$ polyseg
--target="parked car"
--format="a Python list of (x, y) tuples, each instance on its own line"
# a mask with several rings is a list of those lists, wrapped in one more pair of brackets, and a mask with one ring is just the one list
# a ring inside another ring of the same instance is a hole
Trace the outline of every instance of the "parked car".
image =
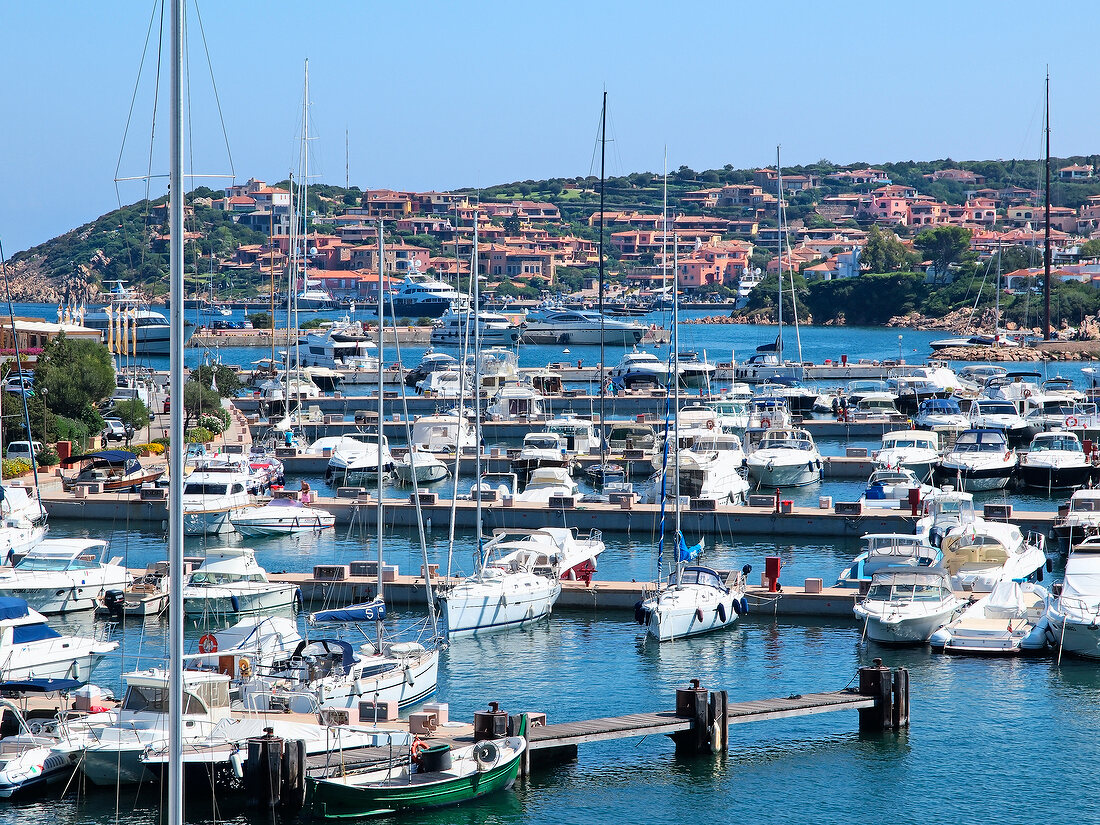
[(103, 437), (108, 441), (122, 441), (133, 437), (135, 432), (133, 427), (126, 425), (119, 419), (105, 419), (104, 424)]
[(5, 459), (24, 459), (28, 461), (32, 461), (32, 448), (33, 450), (33, 455), (37, 455), (43, 450), (43, 446), (41, 442), (17, 441), (12, 441), (7, 447), (5, 455)]
[(166, 396), (163, 403), (163, 408), (162, 412), (166, 415), (170, 413), (171, 401), (170, 396)]
[(5, 391), (31, 397), (33, 394), (34, 377), (33, 373), (26, 374), (22, 373), (12, 373), (4, 382), (3, 387)]

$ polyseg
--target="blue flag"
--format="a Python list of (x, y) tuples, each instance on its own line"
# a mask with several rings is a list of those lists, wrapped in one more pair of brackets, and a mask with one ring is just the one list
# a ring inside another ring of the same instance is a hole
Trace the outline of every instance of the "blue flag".
[(691, 547), (687, 547), (683, 535), (679, 533), (678, 538), (679, 549), (678, 550), (678, 560), (681, 562), (687, 562), (694, 561), (703, 553), (704, 543), (702, 539), (696, 544)]

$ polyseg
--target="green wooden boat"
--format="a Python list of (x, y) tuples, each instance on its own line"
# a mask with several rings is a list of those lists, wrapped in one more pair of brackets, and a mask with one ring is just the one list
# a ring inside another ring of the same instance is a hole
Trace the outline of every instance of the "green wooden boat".
[(426, 748), (410, 763), (387, 768), (319, 778), (307, 777), (309, 800), (306, 807), (315, 818), (335, 820), (391, 814), (459, 804), (512, 786), (516, 779), (521, 759), (528, 743), (522, 735), (481, 742), (455, 750), (444, 744)]

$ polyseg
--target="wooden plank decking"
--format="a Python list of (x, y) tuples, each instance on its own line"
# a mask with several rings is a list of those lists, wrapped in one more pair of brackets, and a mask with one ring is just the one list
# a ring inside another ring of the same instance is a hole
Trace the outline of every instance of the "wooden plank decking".
[[(671, 712), (654, 713), (643, 713), (534, 727), (528, 733), (529, 748), (533, 751), (570, 746), (590, 742), (654, 735), (669, 735), (693, 728), (693, 719), (678, 716)], [(728, 704), (727, 712), (729, 725), (811, 715), (840, 710), (856, 710), (874, 707), (876, 699), (848, 690), (835, 692), (816, 693)]]

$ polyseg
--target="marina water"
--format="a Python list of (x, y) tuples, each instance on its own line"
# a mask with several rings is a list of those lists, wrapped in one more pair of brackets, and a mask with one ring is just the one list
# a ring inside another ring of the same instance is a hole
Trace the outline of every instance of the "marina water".
[[(854, 620), (775, 618), (764, 605), (730, 631), (663, 645), (649, 643), (629, 612), (559, 610), (547, 622), (523, 631), (458, 641), (441, 655), (438, 700), (450, 703), (452, 718), (468, 719), (492, 700), (510, 712), (543, 711), (553, 722), (673, 708), (673, 691), (696, 677), (709, 689), (727, 689), (731, 702), (842, 688), (874, 657), (911, 670), (913, 727), (899, 734), (861, 737), (854, 714), (830, 714), (732, 727), (727, 757), (678, 757), (666, 738), (584, 744), (576, 761), (537, 770), (514, 790), (463, 807), (415, 815), (416, 823), (589, 823), (782, 822), (955, 823), (983, 819), (1002, 821), (1096, 822), (1100, 813), (1089, 770), (1100, 758), (1100, 674), (1094, 663), (1045, 656), (1006, 660), (943, 656), (925, 648), (893, 649), (862, 641)], [(33, 821), (63, 825), (143, 825), (160, 821), (158, 787), (95, 792), (0, 805), (0, 825)], [(753, 535), (707, 536), (707, 563), (729, 570), (749, 562), (759, 572), (768, 554), (783, 558), (783, 581), (798, 583), (810, 575), (831, 581), (856, 552), (858, 542), (773, 540)], [(340, 527), (320, 537), (248, 541), (268, 571), (309, 571), (314, 566), (375, 556), (371, 533)], [(809, 327), (801, 332), (805, 360), (898, 358), (898, 330)], [(131, 568), (165, 558), (165, 532), (118, 522), (92, 525), (54, 520), (49, 535), (104, 537)], [(161, 663), (167, 624), (158, 619), (121, 627), (119, 655), (102, 663), (93, 680), (117, 692), (122, 671)], [(652, 579), (656, 562), (654, 525), (642, 524), (631, 534), (606, 534), (598, 580)], [(774, 327), (687, 325), (680, 334), (683, 345), (706, 351), (712, 361), (745, 356), (774, 337)], [(249, 823), (271, 821), (273, 815), (191, 793), (188, 821)], [(407, 573), (420, 570), (420, 545), (411, 530), (388, 536), (385, 559)], [(595, 364), (598, 348), (527, 348), (520, 352), (523, 367), (567, 359)], [(901, 332), (905, 359), (913, 363), (925, 360), (933, 333)], [(458, 534), (453, 555), (456, 569), (469, 573), (475, 545), (472, 533)], [(434, 525), (428, 536), (430, 560), (447, 567), (446, 525)], [(396, 610), (386, 621), (394, 630), (423, 621), (425, 610)], [(87, 614), (50, 620), (58, 629), (89, 630), (94, 618)], [(221, 350), (223, 361), (246, 364), (263, 355), (256, 350)], [(821, 493), (843, 498), (853, 490), (827, 482), (803, 493), (808, 499)], [(1054, 509), (1058, 499), (1008, 497), (1028, 509)], [(52, 318), (55, 307), (17, 307), (17, 313)], [(1077, 364), (1046, 370), (1083, 381)], [(204, 628), (197, 623), (187, 628), (188, 648), (193, 649)], [(845, 443), (823, 443), (825, 454), (842, 454)], [(402, 361), (417, 362), (423, 348), (407, 348)], [(188, 554), (201, 551), (201, 539), (188, 539)]]

